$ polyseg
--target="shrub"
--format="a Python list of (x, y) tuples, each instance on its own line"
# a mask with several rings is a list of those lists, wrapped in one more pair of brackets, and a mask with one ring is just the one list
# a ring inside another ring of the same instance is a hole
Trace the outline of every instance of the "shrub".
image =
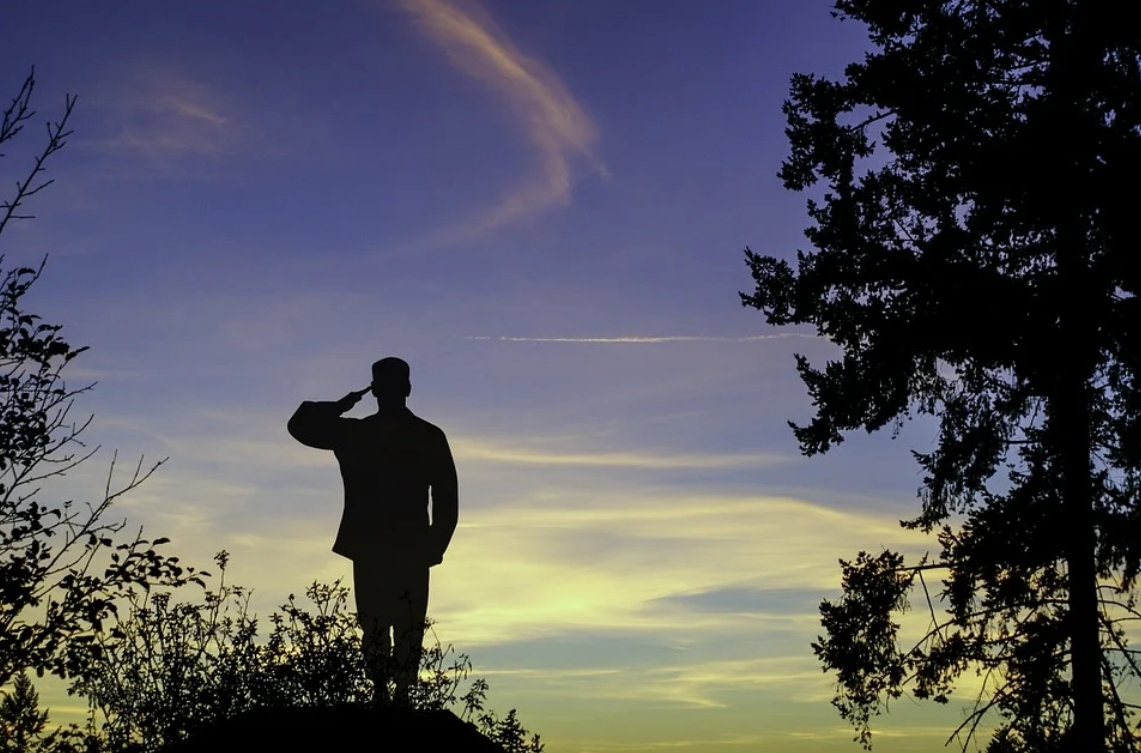
[[(373, 697), (373, 688), (367, 674), (357, 617), (347, 609), (349, 591), (339, 580), (330, 585), (314, 582), (304, 591), (314, 610), (301, 607), (293, 594), (268, 620), (273, 625), (267, 639), (259, 642), (257, 617), (248, 611), (249, 590), (225, 583), (228, 554), (222, 551), (214, 558), (221, 572), (218, 590), (207, 590), (201, 603), (171, 602), (170, 593), (130, 592), (128, 612), (100, 639), (101, 660), (94, 669), (72, 685), (68, 692), (86, 697), (92, 712), (87, 736), (98, 738), (107, 751), (152, 751), (247, 710), (260, 707), (329, 707), (367, 704)], [(418, 682), (411, 690), (409, 702), (415, 709), (436, 710), (461, 708), (458, 715), (511, 753), (542, 753), (538, 734), (529, 739), (513, 708), (503, 720), (484, 709), (488, 683), (477, 677), (462, 698), (456, 695), (473, 668), (467, 656), (442, 647), (428, 623), (435, 644), (424, 646)]]

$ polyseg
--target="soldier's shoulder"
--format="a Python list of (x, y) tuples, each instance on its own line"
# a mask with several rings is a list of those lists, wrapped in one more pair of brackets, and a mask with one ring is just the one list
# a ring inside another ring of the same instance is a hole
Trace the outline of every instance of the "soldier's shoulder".
[(444, 437), (445, 435), (444, 431), (438, 426), (414, 414), (413, 417), (422, 431), (437, 437)]

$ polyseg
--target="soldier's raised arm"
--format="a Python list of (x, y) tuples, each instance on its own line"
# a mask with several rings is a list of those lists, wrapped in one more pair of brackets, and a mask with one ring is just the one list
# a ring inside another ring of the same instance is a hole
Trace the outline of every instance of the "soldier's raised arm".
[(351, 393), (337, 401), (303, 401), (287, 424), (288, 433), (298, 441), (313, 448), (331, 450), (336, 449), (337, 431), (337, 422), (340, 416), (352, 408), (370, 388)]

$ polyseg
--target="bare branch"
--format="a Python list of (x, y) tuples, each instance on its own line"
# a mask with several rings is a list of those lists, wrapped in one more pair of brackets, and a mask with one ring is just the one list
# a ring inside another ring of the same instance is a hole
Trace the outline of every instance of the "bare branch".
[[(0, 233), (2, 233), (8, 222), (13, 219), (29, 219), (34, 215), (20, 215), (15, 213), (26, 199), (34, 195), (52, 183), (54, 179), (35, 184), (37, 177), (44, 171), (47, 160), (66, 145), (66, 138), (73, 133), (65, 128), (76, 104), (76, 96), (66, 95), (64, 113), (59, 121), (48, 124), (48, 144), (36, 158), (33, 167), (27, 176), (16, 183), (16, 193), (13, 199), (0, 203), (0, 209), (4, 210), (0, 216)], [(21, 119), (25, 120), (35, 113), (26, 113), (26, 101), (20, 111)], [(19, 132), (21, 126), (16, 125), (8, 138)], [(29, 86), (26, 97), (30, 97), (31, 87)], [(5, 115), (5, 126), (9, 122)]]

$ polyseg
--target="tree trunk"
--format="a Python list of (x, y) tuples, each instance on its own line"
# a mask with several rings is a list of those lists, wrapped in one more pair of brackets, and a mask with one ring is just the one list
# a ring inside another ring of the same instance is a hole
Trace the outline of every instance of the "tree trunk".
[(1091, 226), (1096, 222), (1086, 186), (1097, 150), (1095, 134), (1090, 129), (1087, 84), (1100, 58), (1089, 34), (1090, 3), (1056, 5), (1060, 13), (1048, 27), (1050, 58), (1048, 107), (1056, 148), (1053, 155), (1043, 155), (1051, 164), (1056, 189), (1053, 194), (1056, 229), (1056, 289), (1060, 347), (1056, 355), (1059, 371), (1051, 401), (1057, 432), (1053, 438), (1061, 473), (1062, 519), (1066, 533), (1065, 557), (1067, 566), (1074, 725), (1067, 748), (1075, 753), (1103, 753), (1108, 749), (1102, 687), (1100, 606), (1097, 584), (1097, 535), (1094, 516), (1092, 410), (1094, 406), (1093, 382), (1099, 360), (1096, 319), (1100, 293), (1091, 275)]
[(1063, 529), (1066, 533), (1064, 555), (1067, 564), (1069, 620), (1074, 721), (1069, 749), (1075, 753), (1102, 753), (1107, 749), (1101, 672), (1100, 609), (1097, 585), (1097, 535), (1093, 508), (1092, 439), (1093, 380), (1098, 356), (1095, 327), (1091, 325), (1097, 292), (1090, 279), (1086, 232), (1081, 221), (1071, 221), (1060, 229), (1056, 289), (1059, 317), (1059, 371), (1051, 401), (1052, 422), (1055, 429), (1052, 439), (1060, 471)]
[(1064, 521), (1068, 533), (1065, 554), (1068, 576), (1072, 685), (1074, 705), (1074, 721), (1071, 750), (1092, 753), (1105, 751), (1106, 737), (1101, 670), (1100, 615), (1097, 588), (1096, 557), (1096, 532), (1094, 527), (1087, 384), (1071, 381), (1073, 392), (1054, 399), (1063, 404), (1058, 407)]

